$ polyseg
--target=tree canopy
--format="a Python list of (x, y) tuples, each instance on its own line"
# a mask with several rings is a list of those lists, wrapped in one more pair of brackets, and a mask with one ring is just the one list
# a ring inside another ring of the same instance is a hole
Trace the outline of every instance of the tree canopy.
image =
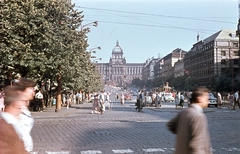
[(4, 0), (0, 2), (0, 47), (0, 68), (1, 74), (0, 78), (7, 84), (14, 78), (16, 74), (20, 74), (23, 77), (31, 78), (37, 81), (45, 81), (50, 78), (53, 83), (57, 80), (57, 77), (61, 76), (62, 86), (72, 89), (81, 89), (87, 91), (96, 91), (101, 89), (102, 85), (100, 80), (100, 76), (96, 70), (95, 65), (91, 62), (90, 55), (86, 50), (88, 46), (87, 39), (87, 35), (90, 31), (90, 27), (82, 27), (82, 23), (84, 16), (82, 13), (74, 9), (74, 5), (68, 0)]

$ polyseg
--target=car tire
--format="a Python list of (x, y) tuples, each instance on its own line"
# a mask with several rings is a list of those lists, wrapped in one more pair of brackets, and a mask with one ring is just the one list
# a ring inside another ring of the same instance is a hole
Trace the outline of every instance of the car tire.
[(218, 107), (217, 103), (215, 106), (216, 107)]

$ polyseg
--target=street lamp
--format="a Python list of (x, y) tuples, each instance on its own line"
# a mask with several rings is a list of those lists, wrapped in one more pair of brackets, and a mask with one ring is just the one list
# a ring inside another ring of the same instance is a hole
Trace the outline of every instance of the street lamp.
[[(61, 110), (61, 96), (62, 80), (62, 75), (63, 74), (59, 73), (57, 79), (58, 84), (57, 91), (57, 99), (55, 112), (57, 112)], [(97, 27), (98, 25), (98, 21), (95, 21), (84, 25), (80, 25), (80, 33), (83, 33), (90, 32), (90, 28), (88, 28), (88, 26), (92, 26)], [(58, 68), (59, 66), (59, 70), (61, 70), (61, 66), (59, 64)], [(98, 47), (96, 48), (100, 49), (102, 48)], [(94, 52), (90, 50), (90, 54), (92, 52)]]
[(89, 30), (89, 28), (85, 28), (85, 27), (92, 26), (97, 27), (98, 25), (98, 21), (94, 21), (94, 22), (89, 23), (81, 26), (81, 31), (83, 31), (85, 29)]
[(240, 67), (240, 0), (238, 3), (238, 12), (239, 10), (238, 16), (239, 16), (237, 28), (237, 33), (236, 31), (238, 38), (239, 36), (239, 41), (238, 48), (239, 46), (238, 55), (239, 57), (238, 64)]
[(231, 71), (231, 89), (233, 92), (234, 82), (234, 63), (233, 59), (226, 59), (227, 63), (228, 61), (229, 68)]
[(102, 60), (102, 58), (97, 58), (93, 60), (94, 63), (98, 63), (98, 60)]
[(87, 52), (91, 55), (90, 58), (96, 58), (96, 56), (93, 56), (90, 54), (94, 53), (95, 55), (96, 51), (95, 49), (101, 50), (101, 47), (99, 46), (94, 48), (89, 49), (89, 52)]

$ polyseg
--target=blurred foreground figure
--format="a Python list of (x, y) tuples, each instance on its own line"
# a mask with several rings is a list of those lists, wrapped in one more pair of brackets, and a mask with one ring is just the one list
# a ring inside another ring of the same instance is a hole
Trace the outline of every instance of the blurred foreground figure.
[(21, 108), (21, 112), (18, 126), (20, 130), (21, 139), (22, 139), (24, 143), (25, 149), (27, 152), (31, 152), (33, 149), (33, 141), (31, 135), (31, 131), (34, 123), (34, 119), (33, 119), (29, 110), (28, 109), (30, 100), (33, 100), (35, 93), (34, 88), (36, 84), (32, 80), (24, 78), (21, 78), (15, 82), (14, 85), (14, 86), (18, 86), (22, 88), (23, 95), (25, 100), (27, 100), (26, 106), (22, 106)]
[(199, 88), (194, 89), (192, 93), (191, 104), (189, 108), (184, 110), (177, 115), (174, 119), (170, 120), (167, 125), (170, 131), (177, 135), (176, 144), (175, 154), (212, 154), (211, 144), (208, 127), (207, 120), (207, 119), (204, 113), (203, 114), (203, 109), (207, 107), (208, 105), (209, 94), (208, 93), (208, 89), (201, 87), (197, 87)]
[(1, 113), (0, 120), (0, 154), (27, 154), (27, 151), (25, 150), (24, 143), (21, 138), (21, 131), (19, 127), (19, 121), (21, 112), (21, 108), (26, 106), (28, 101), (23, 94), (23, 88), (18, 86), (14, 86), (10, 87), (11, 86), (4, 88), (5, 92), (5, 96), (4, 100), (5, 106), (5, 112)]

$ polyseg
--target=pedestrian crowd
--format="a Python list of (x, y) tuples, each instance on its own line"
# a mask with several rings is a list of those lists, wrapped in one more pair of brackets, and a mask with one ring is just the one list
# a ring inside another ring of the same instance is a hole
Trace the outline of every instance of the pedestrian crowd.
[[(43, 91), (35, 89), (36, 84), (31, 80), (23, 78), (20, 78), (11, 85), (0, 89), (0, 112), (1, 110), (0, 119), (0, 154), (27, 154), (33, 151), (33, 141), (31, 136), (31, 132), (34, 122), (29, 109), (31, 101), (35, 101), (33, 107), (36, 111), (42, 112), (44, 107), (49, 107), (49, 102), (45, 100)], [(190, 154), (194, 153), (201, 154), (212, 154), (212, 149), (207, 119), (203, 111), (203, 109), (208, 107), (209, 103), (209, 92), (207, 88), (202, 87), (198, 87), (186, 94), (179, 92), (174, 93), (174, 99), (177, 107), (183, 107), (184, 100), (188, 99), (188, 109), (183, 110), (167, 123), (167, 128), (173, 133), (177, 135), (175, 153), (178, 154)], [(93, 94), (91, 114), (98, 113), (103, 114), (107, 109), (110, 110), (113, 108), (113, 103), (111, 100), (111, 93), (109, 92), (101, 91), (101, 92)], [(68, 92), (62, 94), (62, 104), (66, 105), (67, 109), (73, 104), (79, 104), (83, 103), (83, 93), (79, 92), (74, 93)], [(234, 93), (232, 92), (228, 94), (227, 99), (229, 102), (229, 108), (235, 110), (237, 104), (240, 110), (240, 105), (239, 90)], [(139, 112), (142, 112), (144, 106), (146, 101), (144, 90), (139, 90), (137, 96), (136, 105), (135, 109)], [(151, 95), (152, 105), (159, 106), (163, 100), (163, 95), (153, 92)], [(124, 93), (120, 94), (116, 93), (115, 98), (116, 100), (120, 99), (120, 104), (124, 105), (125, 97)], [(218, 105), (220, 109), (224, 101), (220, 93), (216, 93)]]
[(94, 96), (93, 104), (91, 113), (93, 114), (95, 113), (99, 113), (103, 114), (107, 107), (108, 110), (111, 110), (113, 106), (113, 102), (111, 101), (110, 96), (111, 94), (108, 92), (102, 91), (99, 93), (95, 93)]

